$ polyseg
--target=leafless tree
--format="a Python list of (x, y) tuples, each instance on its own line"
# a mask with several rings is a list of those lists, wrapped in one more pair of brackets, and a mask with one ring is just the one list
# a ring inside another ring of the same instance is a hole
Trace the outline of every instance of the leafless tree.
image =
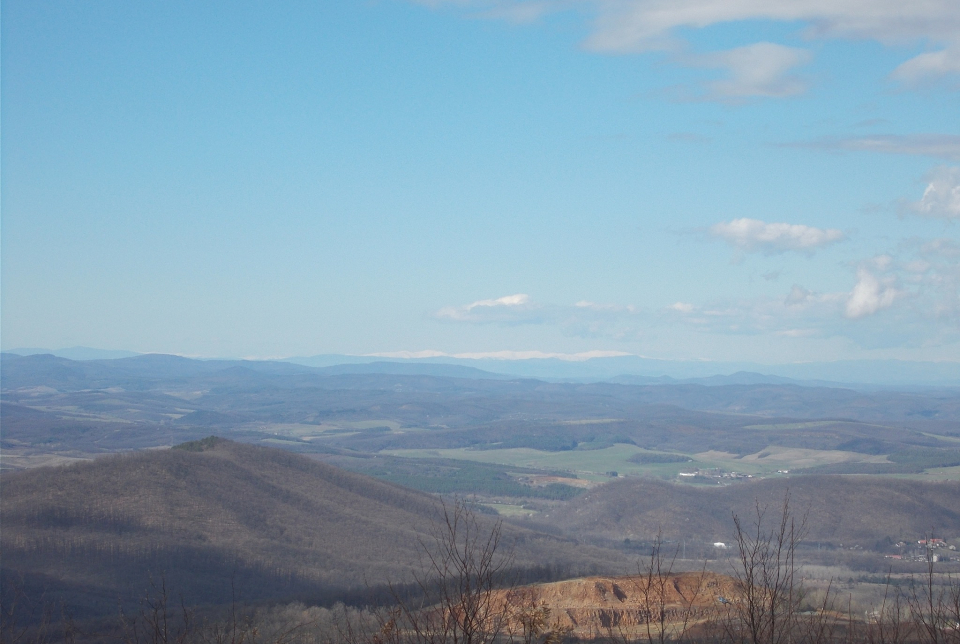
[(755, 504), (755, 516), (751, 523), (745, 523), (737, 514), (733, 515), (737, 553), (734, 576), (737, 582), (738, 595), (729, 605), (732, 619), (725, 620), (726, 633), (733, 641), (754, 644), (790, 644), (800, 640), (797, 627), (801, 604), (805, 593), (796, 562), (796, 549), (806, 531), (806, 515), (797, 521), (790, 509), (790, 492), (784, 496), (777, 523), (768, 530), (766, 520), (767, 510), (758, 500)]
[(125, 634), (126, 644), (185, 644), (193, 631), (192, 612), (187, 607), (181, 595), (179, 605), (171, 603), (165, 577), (161, 576), (159, 582), (151, 578), (150, 587), (140, 601), (139, 612), (134, 618), (128, 620), (121, 607), (120, 622)]
[[(171, 595), (165, 577), (161, 576), (159, 581), (151, 579), (149, 588), (141, 599), (138, 613), (130, 619), (121, 610), (120, 623), (125, 644), (291, 644), (317, 621), (308, 617), (298, 616), (268, 623), (263, 614), (241, 602), (233, 581), (231, 581), (231, 602), (225, 612), (215, 611), (202, 615), (187, 606), (182, 597), (176, 603), (170, 600)], [(63, 642), (70, 642), (66, 629)]]
[[(659, 529), (646, 562), (638, 563), (638, 575), (634, 586), (640, 598), (642, 619), (648, 644), (663, 644), (667, 642), (684, 642), (690, 626), (694, 607), (702, 594), (706, 572), (705, 562), (695, 580), (689, 596), (684, 596), (676, 582), (674, 570), (679, 551), (679, 545), (668, 556), (663, 550), (662, 533)], [(682, 604), (679, 610), (669, 611), (668, 606), (669, 588), (673, 587), (680, 595)], [(626, 642), (630, 639), (621, 625), (618, 639)]]
[(395, 642), (408, 640), (416, 644), (492, 644), (504, 631), (509, 621), (509, 611), (504, 601), (493, 592), (503, 581), (512, 564), (512, 556), (501, 551), (502, 521), (497, 521), (490, 527), (483, 526), (465, 500), (458, 498), (451, 504), (442, 502), (441, 515), (427, 540), (420, 539), (421, 552), (420, 569), (414, 576), (419, 593), (416, 600), (410, 600), (398, 592), (393, 593), (398, 607), (384, 616), (377, 638), (378, 642)]
[(953, 637), (951, 641), (956, 642), (960, 641), (960, 577), (948, 576), (949, 586), (949, 593), (947, 598), (948, 606), (947, 614), (952, 630)]
[[(10, 579), (6, 584), (0, 605), (0, 644), (41, 644), (47, 641), (51, 622), (50, 608), (43, 595), (35, 602), (31, 602), (28, 595), (24, 590), (24, 581), (22, 577), (15, 579)], [(40, 609), (40, 619), (38, 624), (23, 623), (22, 617), (24, 613), (28, 614), (35, 609)]]
[(902, 595), (898, 589), (892, 586), (889, 573), (885, 584), (883, 597), (879, 608), (866, 615), (862, 639), (868, 644), (903, 644), (909, 639), (909, 627)]
[(917, 639), (922, 644), (953, 644), (960, 641), (960, 584), (954, 582), (951, 574), (940, 578), (935, 573), (933, 551), (928, 545), (933, 542), (932, 536), (926, 540), (926, 562), (927, 568), (920, 582), (913, 585), (907, 597), (906, 601)]
[(563, 625), (556, 617), (551, 622), (552, 609), (539, 599), (536, 592), (528, 588), (519, 588), (508, 591), (504, 596), (505, 604), (504, 608), (508, 611), (505, 630), (508, 639), (519, 644), (558, 644), (572, 631), (572, 627)]

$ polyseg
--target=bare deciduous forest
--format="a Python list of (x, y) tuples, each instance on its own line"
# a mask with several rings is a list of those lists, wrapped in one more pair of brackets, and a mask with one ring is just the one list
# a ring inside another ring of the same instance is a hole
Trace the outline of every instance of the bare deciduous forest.
[(960, 578), (937, 572), (930, 557), (925, 571), (910, 577), (908, 585), (886, 582), (881, 600), (865, 609), (830, 585), (818, 591), (807, 587), (795, 552), (806, 531), (805, 517), (794, 514), (789, 493), (778, 508), (757, 504), (751, 516), (732, 516), (736, 538), (734, 563), (727, 576), (700, 570), (677, 572), (677, 550), (669, 550), (658, 536), (646, 557), (638, 560), (636, 574), (617, 578), (613, 587), (621, 607), (598, 609), (587, 602), (546, 600), (540, 585), (522, 585), (516, 571), (513, 551), (505, 548), (502, 522), (483, 523), (462, 498), (443, 505), (427, 536), (418, 540), (419, 562), (411, 585), (388, 585), (378, 601), (353, 608), (338, 602), (329, 608), (309, 607), (301, 603), (249, 605), (235, 596), (222, 607), (192, 607), (162, 578), (152, 579), (132, 612), (121, 608), (115, 617), (81, 625), (56, 605), (45, 604), (38, 619), (21, 622), (26, 598), (18, 589), (4, 597), (3, 642), (101, 642), (156, 643), (373, 644), (547, 644), (585, 640), (618, 644), (677, 642), (731, 644), (949, 644), (960, 641)]

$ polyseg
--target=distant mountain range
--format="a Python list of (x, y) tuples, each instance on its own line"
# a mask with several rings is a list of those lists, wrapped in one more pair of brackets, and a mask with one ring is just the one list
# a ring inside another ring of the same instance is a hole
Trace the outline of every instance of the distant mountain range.
[[(425, 375), (476, 379), (533, 378), (548, 380), (589, 382), (606, 381), (628, 384), (701, 384), (706, 386), (741, 384), (793, 384), (807, 386), (857, 386), (861, 388), (960, 387), (960, 363), (887, 360), (854, 360), (767, 365), (743, 362), (674, 361), (650, 359), (638, 356), (599, 357), (582, 360), (567, 360), (555, 358), (538, 358), (515, 360), (485, 358), (471, 359), (448, 356), (421, 358), (391, 358), (334, 354), (313, 355), (271, 361), (241, 360), (245, 365), (260, 362), (282, 362), (316, 368), (331, 374), (372, 373), (403, 375)], [(21, 355), (49, 354), (73, 360), (87, 361), (126, 358), (141, 355), (134, 352), (73, 347), (56, 350), (33, 348), (10, 349), (6, 353)], [(233, 360), (203, 360), (216, 363), (239, 361)]]
[[(387, 450), (492, 449), (530, 448), (547, 452), (599, 449), (617, 445), (691, 455), (712, 450), (737, 455), (755, 454), (767, 447), (843, 451), (852, 460), (887, 454), (902, 461), (872, 464), (869, 472), (847, 469), (822, 473), (916, 473), (952, 463), (960, 416), (960, 391), (952, 389), (905, 392), (772, 384), (651, 384), (623, 384), (612, 382), (549, 382), (477, 372), (461, 365), (390, 363), (312, 367), (287, 362), (203, 360), (156, 354), (117, 359), (76, 361), (49, 355), (20, 356), (5, 353), (0, 362), (3, 468), (32, 467), (50, 458), (74, 459), (111, 451), (167, 446), (214, 433), (244, 442), (264, 442), (300, 452), (374, 454)], [(935, 460), (916, 450), (935, 450)], [(735, 379), (752, 380), (751, 374), (734, 374)], [(424, 375), (423, 369), (451, 375)], [(951, 451), (944, 462), (940, 450)]]
[(89, 360), (112, 359), (132, 357), (143, 354), (136, 352), (121, 350), (106, 350), (79, 346), (53, 350), (41, 348), (20, 348), (9, 350), (5, 350), (4, 353), (10, 353), (23, 356), (48, 354), (73, 360)]
[[(741, 362), (674, 361), (650, 359), (638, 356), (617, 356), (574, 360), (543, 358), (512, 360), (483, 358), (475, 359), (448, 357), (389, 359), (394, 364), (421, 365), (456, 365), (470, 367), (497, 374), (552, 380), (595, 381), (621, 381), (625, 384), (656, 384), (691, 383), (709, 385), (747, 384), (799, 384), (813, 386), (848, 386), (855, 384), (879, 387), (942, 386), (960, 386), (960, 362), (924, 362), (889, 360), (854, 360), (771, 365)], [(284, 361), (310, 366), (323, 367), (347, 363), (356, 365), (384, 362), (382, 357), (332, 355), (288, 358)]]

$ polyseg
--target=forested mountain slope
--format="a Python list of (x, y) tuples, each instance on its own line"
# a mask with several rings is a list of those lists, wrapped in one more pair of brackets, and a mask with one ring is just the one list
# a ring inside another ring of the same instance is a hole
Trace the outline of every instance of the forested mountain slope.
[(881, 539), (916, 541), (933, 531), (939, 537), (960, 538), (960, 482), (935, 483), (874, 477), (853, 477), (810, 475), (714, 487), (681, 485), (645, 478), (623, 480), (599, 487), (571, 501), (551, 514), (550, 520), (561, 528), (582, 536), (597, 536), (616, 540), (653, 538), (660, 528), (665, 538), (725, 542), (731, 540), (733, 529), (732, 514), (737, 513), (747, 525), (756, 519), (756, 503), (766, 507), (771, 520), (777, 520), (785, 496), (789, 493), (792, 513), (799, 520), (806, 516), (806, 540), (834, 544), (860, 544), (871, 546)]
[[(18, 579), (34, 594), (46, 589), (50, 597), (64, 598), (73, 610), (87, 614), (116, 612), (118, 597), (133, 601), (150, 582), (163, 576), (171, 590), (184, 593), (187, 603), (229, 602), (234, 589), (248, 599), (287, 598), (324, 599), (346, 590), (405, 580), (418, 564), (419, 539), (425, 539), (438, 517), (438, 499), (317, 462), (288, 452), (216, 439), (186, 445), (192, 449), (173, 449), (105, 457), (69, 466), (40, 468), (2, 475), (2, 543), (5, 590)], [(504, 548), (516, 550), (518, 565), (559, 563), (589, 568), (601, 560), (568, 541), (512, 527), (505, 532)]]

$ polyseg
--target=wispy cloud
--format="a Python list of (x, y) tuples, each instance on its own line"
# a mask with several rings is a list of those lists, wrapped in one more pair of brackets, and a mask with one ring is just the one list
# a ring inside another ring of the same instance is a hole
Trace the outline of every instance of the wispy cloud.
[(960, 30), (960, 7), (952, 0), (933, 0), (905, 3), (900, 0), (807, 0), (799, 2), (794, 0), (624, 0), (617, 2), (590, 2), (597, 12), (596, 27), (588, 42), (591, 47), (608, 51), (637, 51), (654, 45), (679, 28), (696, 29), (718, 24), (755, 20), (791, 22), (802, 21), (808, 24), (807, 34), (813, 37), (870, 39), (888, 43), (923, 39), (952, 44)]
[(740, 218), (727, 222), (718, 223), (710, 227), (709, 231), (712, 236), (723, 240), (739, 250), (747, 252), (761, 252), (768, 255), (794, 251), (810, 253), (825, 246), (845, 240), (847, 236), (839, 229), (823, 229), (799, 224), (777, 223), (768, 223), (761, 220), (746, 218)]
[(807, 142), (786, 144), (790, 146), (818, 148), (826, 150), (840, 150), (923, 156), (951, 160), (960, 160), (960, 136), (947, 134), (916, 134), (914, 135), (881, 135), (861, 137), (829, 137)]
[(706, 99), (733, 102), (756, 97), (781, 98), (802, 94), (807, 88), (807, 82), (792, 73), (795, 68), (810, 61), (811, 57), (808, 51), (767, 42), (762, 42), (725, 51), (715, 52), (690, 58), (693, 64), (703, 67), (720, 69), (726, 72), (727, 78), (710, 82), (705, 85)]
[[(683, 50), (677, 34), (685, 30), (701, 29), (715, 25), (760, 20), (805, 24), (804, 35), (810, 38), (838, 38), (875, 41), (885, 44), (924, 43), (933, 49), (903, 62), (890, 73), (893, 80), (909, 86), (960, 74), (960, 4), (954, 0), (927, 0), (911, 2), (900, 0), (672, 0), (446, 0), (420, 0), (423, 4), (461, 7), (472, 13), (501, 18), (515, 22), (531, 21), (548, 14), (569, 11), (592, 17), (593, 28), (583, 44), (588, 50), (610, 53), (623, 53)], [(728, 84), (714, 88), (719, 92), (753, 92), (750, 96), (790, 96), (802, 91), (802, 84), (785, 80), (783, 72), (800, 62), (789, 58), (789, 51), (779, 51), (779, 60), (763, 61), (756, 56), (762, 49), (747, 50), (754, 45), (716, 55), (740, 56), (745, 62), (728, 62), (728, 68), (734, 70), (738, 64), (753, 71), (740, 77), (734, 71)]]
[(700, 134), (688, 132), (678, 132), (667, 135), (666, 139), (670, 141), (697, 144), (707, 144), (713, 141), (712, 137), (710, 137)]
[[(778, 296), (723, 298), (702, 302), (684, 298), (656, 310), (583, 300), (572, 304), (543, 304), (520, 294), (478, 301), (458, 307), (444, 307), (435, 317), (454, 324), (540, 324), (570, 336), (624, 341), (623, 348), (630, 349), (637, 340), (645, 342), (679, 325), (712, 335), (752, 335), (786, 338), (844, 338), (863, 347), (930, 346), (960, 340), (960, 241), (942, 237), (938, 239), (910, 239), (888, 254), (881, 254), (848, 264), (850, 272), (846, 288), (822, 291), (796, 282)], [(802, 250), (837, 237), (822, 228), (817, 231), (808, 242), (803, 230), (786, 234), (785, 248)], [(505, 359), (537, 357), (531, 352), (491, 353), (482, 356)], [(781, 243), (778, 234), (756, 235), (759, 241), (742, 243)], [(413, 354), (382, 354), (386, 357), (438, 357), (438, 353), (424, 352)], [(482, 354), (459, 354), (455, 357), (478, 357)], [(775, 225), (762, 222), (763, 230)]]
[(668, 321), (684, 324), (705, 333), (772, 335), (784, 337), (845, 337), (863, 346), (891, 346), (918, 345), (957, 340), (960, 330), (960, 243), (947, 239), (913, 240), (902, 245), (896, 255), (880, 255), (863, 260), (851, 266), (854, 272), (849, 290), (819, 292), (796, 283), (781, 298), (765, 296), (753, 298), (720, 299), (702, 304), (678, 302), (664, 309), (662, 313)]
[(581, 337), (601, 337), (625, 340), (636, 339), (640, 331), (638, 325), (641, 312), (637, 307), (578, 300), (575, 304), (544, 304), (532, 301), (527, 294), (518, 294), (494, 299), (481, 300), (462, 306), (447, 306), (433, 314), (437, 319), (449, 322), (475, 324), (493, 324), (505, 326), (540, 324), (556, 326), (566, 335)]
[(788, 294), (781, 298), (767, 297), (731, 299), (720, 299), (701, 305), (678, 302), (666, 308), (664, 312), (667, 320), (683, 323), (705, 333), (720, 334), (785, 335), (789, 337), (803, 337), (825, 334), (821, 331), (825, 321), (836, 317), (844, 295), (834, 293), (826, 294), (816, 293), (795, 284)]
[(546, 0), (529, 0), (522, 2), (498, 2), (481, 13), (482, 17), (502, 19), (515, 24), (521, 24), (533, 22), (545, 15), (554, 11), (556, 3)]
[(928, 183), (921, 198), (914, 202), (906, 202), (901, 205), (901, 212), (914, 214), (925, 217), (951, 219), (960, 219), (960, 167), (952, 166), (939, 166), (930, 173), (927, 178)]
[(923, 53), (899, 65), (891, 74), (891, 78), (906, 85), (922, 85), (938, 81), (943, 78), (960, 75), (960, 38), (956, 38), (952, 45), (942, 50)]

